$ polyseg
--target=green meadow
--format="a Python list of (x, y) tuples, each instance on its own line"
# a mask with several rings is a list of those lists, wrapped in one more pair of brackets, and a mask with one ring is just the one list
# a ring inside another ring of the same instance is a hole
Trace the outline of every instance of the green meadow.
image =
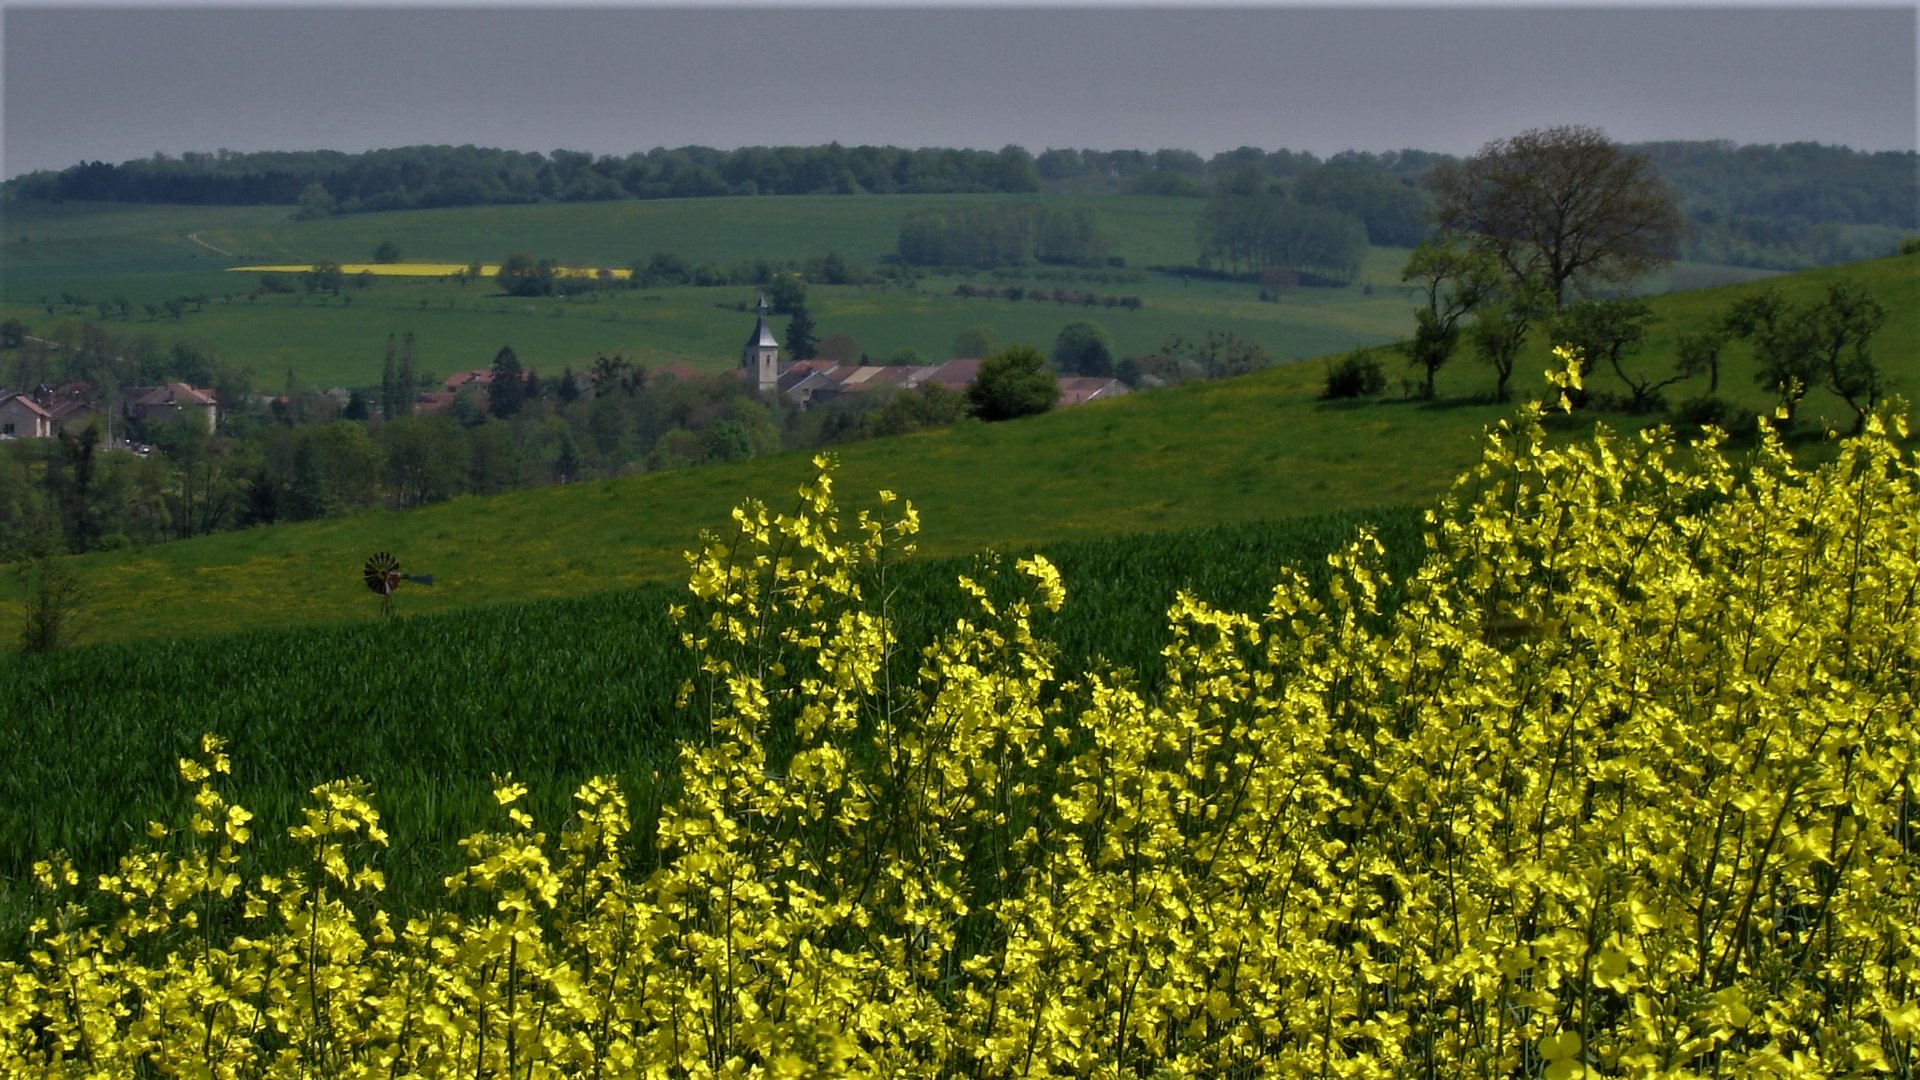
[[(1046, 195), (735, 198), (512, 206), (369, 214), (296, 221), (281, 207), (155, 207), (102, 204), (13, 204), (0, 231), (0, 317), (19, 318), (40, 336), (97, 316), (92, 304), (125, 296), (133, 312), (106, 322), (117, 336), (201, 342), (227, 363), (252, 368), (257, 387), (278, 391), (290, 371), (308, 387), (377, 385), (388, 337), (414, 334), (418, 370), (441, 376), (486, 365), (504, 344), (543, 375), (586, 368), (600, 354), (711, 371), (731, 366), (751, 325), (752, 287), (619, 289), (568, 299), (529, 300), (502, 295), (490, 281), (384, 278), (336, 297), (260, 292), (260, 273), (230, 270), (251, 265), (365, 261), (382, 242), (393, 242), (409, 262), (497, 262), (516, 250), (579, 267), (623, 267), (662, 251), (723, 267), (747, 260), (799, 261), (837, 251), (871, 270), (893, 249), (901, 219), (918, 209), (980, 200), (1088, 207), (1130, 281), (1053, 280), (1040, 271), (1013, 282), (1143, 299), (1141, 311), (958, 298), (956, 284), (1006, 284), (990, 276), (926, 276), (909, 285), (812, 286), (808, 303), (821, 338), (844, 333), (875, 359), (910, 350), (928, 363), (946, 359), (961, 329), (988, 325), (1001, 342), (1048, 346), (1067, 321), (1090, 317), (1109, 330), (1122, 354), (1148, 353), (1177, 335), (1194, 340), (1213, 330), (1257, 341), (1278, 359), (1298, 359), (1399, 339), (1411, 328), (1411, 306), (1398, 278), (1406, 251), (1374, 248), (1353, 287), (1296, 290), (1269, 304), (1249, 284), (1195, 280), (1141, 269), (1192, 264), (1200, 199)], [(1758, 276), (1724, 268), (1678, 267), (1652, 289)], [(177, 319), (144, 308), (181, 295), (207, 297), (206, 305)], [(88, 299), (76, 309), (60, 302), (68, 294)]]

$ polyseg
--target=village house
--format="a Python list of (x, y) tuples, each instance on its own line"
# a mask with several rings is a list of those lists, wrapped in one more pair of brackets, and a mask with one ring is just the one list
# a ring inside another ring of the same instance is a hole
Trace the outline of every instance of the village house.
[(98, 427), (104, 435), (108, 425), (108, 414), (90, 399), (68, 398), (54, 403), (49, 409), (56, 432), (64, 432), (76, 435), (88, 429)]
[(50, 438), (62, 432), (76, 435), (95, 426), (105, 433), (108, 416), (95, 402), (96, 389), (91, 383), (75, 380), (55, 386), (41, 385), (29, 393), (12, 394), (0, 388), (0, 401), (7, 404), (0, 408), (0, 435), (16, 438)]
[(482, 368), (456, 373), (447, 377), (442, 384), (443, 389), (436, 391), (420, 391), (415, 395), (411, 411), (415, 414), (430, 414), (446, 411), (463, 391), (474, 397), (476, 405), (484, 411), (487, 407), (487, 393), (493, 378), (490, 368)]
[(1124, 382), (1114, 378), (1094, 376), (1063, 376), (1057, 379), (1060, 387), (1060, 396), (1056, 401), (1056, 407), (1064, 407), (1098, 399), (1105, 399), (1128, 394), (1129, 389)]
[(52, 438), (55, 429), (53, 419), (49, 411), (26, 395), (14, 393), (0, 396), (0, 438)]
[(97, 403), (98, 388), (87, 380), (71, 380), (54, 386), (41, 385), (35, 389), (32, 395), (35, 402), (47, 410), (52, 418), (54, 432), (77, 435), (90, 428), (96, 428), (105, 436), (110, 425), (108, 412)]
[(218, 404), (210, 391), (195, 388), (185, 383), (175, 382), (153, 387), (128, 387), (123, 396), (123, 413), (128, 418), (152, 426), (163, 425), (182, 415), (192, 416), (204, 424), (209, 434), (217, 430)]

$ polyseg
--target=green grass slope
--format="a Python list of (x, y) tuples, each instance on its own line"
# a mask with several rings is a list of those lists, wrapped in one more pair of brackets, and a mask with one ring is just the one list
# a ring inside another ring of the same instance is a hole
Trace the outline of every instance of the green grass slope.
[[(1319, 363), (1284, 366), (1232, 381), (1141, 394), (1008, 424), (973, 424), (843, 448), (839, 490), (857, 499), (887, 487), (917, 503), (927, 524), (922, 546), (931, 555), (1012, 549), (1114, 535), (1417, 504), (1436, 496), (1478, 453), (1480, 432), (1512, 409), (1483, 399), (1492, 381), (1486, 370), (1464, 357), (1442, 373), (1439, 402), (1321, 403)], [(422, 510), (261, 529), (73, 560), (88, 589), (83, 641), (125, 641), (374, 619), (379, 605), (358, 580), (360, 562), (374, 550), (393, 550), (411, 570), (436, 574), (438, 585), (403, 592), (396, 604), (406, 615), (445, 612), (480, 605), (584, 594), (679, 576), (682, 552), (745, 496), (785, 499), (810, 468), (805, 454), (448, 503)], [(1911, 396), (1920, 385), (1920, 255), (1780, 278), (1791, 296), (1811, 299), (1832, 279), (1864, 281), (1891, 313), (1875, 347), (1895, 389)], [(1658, 320), (1640, 364), (1670, 368), (1674, 338), (1756, 285), (1658, 298)], [(1768, 407), (1743, 355), (1734, 355), (1722, 377), (1723, 396), (1753, 413)], [(1520, 362), (1515, 394), (1537, 393), (1548, 346), (1537, 341)], [(1807, 430), (1848, 418), (1839, 402), (1816, 392), (1804, 408)], [(18, 626), (22, 609), (17, 584), (0, 607), (0, 626)], [(1703, 391), (1704, 379), (1669, 390), (1672, 401)]]

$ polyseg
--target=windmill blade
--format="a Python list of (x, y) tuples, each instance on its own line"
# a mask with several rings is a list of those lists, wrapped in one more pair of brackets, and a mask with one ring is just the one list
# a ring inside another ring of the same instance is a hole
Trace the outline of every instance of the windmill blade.
[(380, 551), (369, 557), (363, 567), (363, 579), (370, 590), (380, 595), (385, 596), (390, 594), (400, 578), (400, 566), (398, 561), (390, 552)]

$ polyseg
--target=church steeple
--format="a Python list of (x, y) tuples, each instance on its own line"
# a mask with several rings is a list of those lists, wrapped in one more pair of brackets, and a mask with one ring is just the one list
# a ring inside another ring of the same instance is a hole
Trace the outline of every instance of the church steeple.
[(779, 344), (768, 324), (769, 309), (765, 296), (761, 294), (758, 305), (758, 318), (756, 330), (744, 346), (741, 365), (748, 378), (764, 393), (777, 388), (779, 373)]

